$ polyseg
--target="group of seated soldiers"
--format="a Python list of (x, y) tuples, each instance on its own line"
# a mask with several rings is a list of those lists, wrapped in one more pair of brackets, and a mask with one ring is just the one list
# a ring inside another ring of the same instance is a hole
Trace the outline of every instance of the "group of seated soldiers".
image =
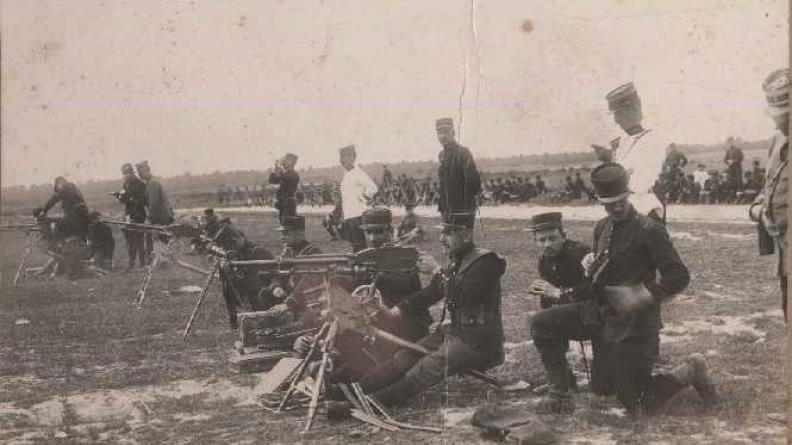
[[(574, 412), (573, 390), (578, 386), (565, 357), (571, 340), (591, 341), (594, 350), (589, 389), (598, 395), (615, 395), (631, 415), (651, 415), (661, 412), (669, 400), (682, 389), (692, 384), (706, 402), (715, 404), (719, 399), (702, 355), (693, 354), (676, 367), (660, 373), (653, 372), (659, 354), (660, 304), (686, 288), (690, 276), (661, 221), (638, 212), (630, 203), (629, 176), (622, 166), (608, 161), (593, 171), (590, 180), (607, 215), (595, 225), (593, 248), (566, 238), (560, 212), (534, 215), (531, 230), (540, 253), (538, 269), (541, 277), (529, 286), (528, 293), (540, 298), (542, 310), (534, 315), (529, 325), (533, 341), (548, 375), (550, 387), (538, 407), (540, 412), (564, 414)], [(368, 296), (374, 302), (369, 321), (376, 328), (421, 347), (409, 348), (351, 329), (339, 331), (333, 346), (333, 361), (326, 392), (327, 399), (342, 399), (337, 384), (354, 382), (385, 407), (405, 402), (452, 375), (480, 373), (504, 363), (504, 338), (501, 309), (501, 278), (506, 270), (506, 261), (496, 253), (476, 246), (474, 239), (474, 211), (450, 211), (440, 226), (440, 243), (448, 255), (445, 268), (429, 255), (421, 253), (410, 272), (381, 272), (339, 279), (336, 284), (351, 294)], [(243, 268), (228, 267), (222, 275), (232, 325), (237, 327), (236, 312), (242, 299), (253, 309), (273, 312), (271, 334), (283, 329), (298, 333), (290, 338), (297, 353), (307, 355), (324, 318), (320, 301), (322, 282), (316, 275), (276, 276), (256, 273), (255, 267)], [(269, 259), (275, 256), (246, 240), (230, 223), (207, 213), (207, 237), (242, 259)], [(394, 244), (391, 211), (372, 207), (362, 214), (368, 250), (386, 249)], [(305, 219), (298, 216), (285, 218), (281, 223), (282, 257), (309, 257), (322, 252), (305, 239)], [(443, 301), (442, 319), (434, 330), (429, 308)], [(351, 408), (346, 402), (329, 402), (336, 414)], [(430, 277), (426, 286), (422, 287), (419, 273)], [(287, 342), (271, 342), (272, 347), (287, 348)]]

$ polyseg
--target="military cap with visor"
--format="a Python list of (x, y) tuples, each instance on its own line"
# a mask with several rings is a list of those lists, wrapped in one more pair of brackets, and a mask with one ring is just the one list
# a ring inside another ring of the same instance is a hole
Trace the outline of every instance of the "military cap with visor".
[(789, 103), (790, 81), (789, 69), (783, 68), (774, 71), (767, 76), (763, 83), (763, 89), (765, 93), (768, 104), (767, 113), (772, 116), (780, 116), (789, 112)]
[(640, 105), (640, 99), (633, 82), (628, 82), (617, 87), (607, 93), (605, 97), (608, 103), (609, 109), (610, 111), (614, 111), (636, 105)]
[(616, 202), (622, 200), (632, 193), (629, 189), (629, 175), (622, 165), (610, 162), (604, 163), (591, 172), (591, 181), (599, 201), (604, 204)]
[(392, 221), (392, 213), (389, 209), (376, 207), (363, 210), (360, 228), (364, 230), (376, 230), (390, 228)]
[(445, 232), (467, 229), (473, 229), (475, 220), (475, 211), (457, 211), (449, 214), (444, 222), (436, 227)]
[(555, 229), (562, 229), (562, 212), (548, 212), (535, 215), (531, 217), (532, 226), (530, 231), (535, 231)]
[(281, 226), (276, 229), (279, 231), (305, 231), (305, 218), (302, 216), (287, 216), (282, 218)]

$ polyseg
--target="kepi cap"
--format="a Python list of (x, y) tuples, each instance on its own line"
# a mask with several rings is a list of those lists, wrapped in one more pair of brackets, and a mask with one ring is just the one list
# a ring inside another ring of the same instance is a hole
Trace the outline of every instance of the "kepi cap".
[(285, 162), (296, 163), (298, 159), (298, 156), (292, 153), (288, 153), (284, 155), (282, 159), (284, 163)]
[(364, 230), (375, 230), (390, 227), (392, 222), (392, 214), (390, 210), (385, 208), (368, 208), (362, 214), (362, 219), (360, 228)]
[(535, 215), (531, 217), (532, 228), (529, 230), (536, 231), (554, 229), (562, 229), (562, 212), (548, 212)]
[(763, 83), (763, 89), (765, 93), (768, 104), (767, 111), (770, 116), (780, 116), (789, 112), (789, 103), (790, 81), (789, 69), (783, 68), (774, 71), (767, 76)]
[(339, 152), (340, 156), (353, 155), (357, 154), (356, 153), (356, 149), (355, 145), (349, 145), (339, 149)]
[(454, 128), (453, 118), (441, 118), (436, 120), (436, 130), (444, 130), (449, 129), (453, 130)]
[(622, 200), (630, 194), (629, 185), (629, 175), (622, 165), (608, 162), (610, 163), (604, 163), (591, 172), (591, 181), (598, 198), (601, 203), (610, 203)]
[(458, 211), (456, 212), (451, 212), (443, 223), (435, 227), (445, 231), (459, 230), (466, 229), (471, 229), (474, 227), (475, 217), (475, 211)]
[(605, 98), (608, 102), (609, 110), (612, 111), (635, 105), (640, 105), (640, 99), (633, 82), (628, 82), (615, 88), (606, 94)]
[(282, 218), (281, 226), (276, 229), (279, 231), (289, 231), (296, 230), (305, 231), (305, 218), (302, 216), (289, 216)]

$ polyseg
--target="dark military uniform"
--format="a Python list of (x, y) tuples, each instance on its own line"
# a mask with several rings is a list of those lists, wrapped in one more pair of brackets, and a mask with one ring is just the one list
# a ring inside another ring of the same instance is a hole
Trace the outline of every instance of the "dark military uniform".
[[(659, 353), (660, 308), (659, 304), (670, 296), (684, 290), (689, 281), (688, 271), (675, 249), (663, 225), (631, 208), (625, 220), (616, 222), (609, 217), (598, 222), (594, 231), (595, 244), (594, 249), (598, 256), (608, 258), (593, 288), (591, 296), (597, 304), (593, 305), (586, 302), (565, 305), (539, 312), (533, 319), (531, 328), (532, 336), (554, 387), (568, 390), (568, 366), (564, 354), (567, 341), (595, 339), (601, 346), (594, 360), (601, 360), (602, 366), (597, 368), (605, 375), (591, 379), (613, 386), (593, 389), (597, 392), (606, 394), (614, 392), (629, 412), (651, 413), (659, 407), (665, 396), (678, 390), (673, 380), (661, 375), (652, 376), (651, 371)], [(633, 285), (643, 283), (650, 292), (654, 300), (651, 304), (631, 315), (623, 315), (617, 312), (606, 299), (603, 290), (608, 285), (618, 286)]]
[(588, 246), (576, 241), (565, 239), (561, 251), (554, 257), (540, 256), (538, 266), (540, 277), (562, 291), (560, 304), (571, 303), (586, 298), (587, 291), (590, 286), (585, 277), (583, 268), (581, 263), (583, 259), (591, 250)]
[[(243, 305), (255, 310), (265, 310), (275, 304), (268, 292), (268, 287), (272, 278), (258, 275), (256, 267), (233, 267), (225, 264), (218, 272), (222, 283), (223, 293), (231, 325), (235, 330), (238, 326), (237, 319), (238, 308)], [(220, 247), (228, 252), (230, 257), (236, 260), (267, 260), (274, 259), (274, 255), (266, 249), (247, 240), (243, 232), (233, 226), (228, 220), (224, 219), (212, 223), (213, 232), (207, 229), (208, 236)]]
[(43, 207), (34, 212), (36, 217), (41, 213), (45, 214), (60, 201), (64, 214), (63, 219), (57, 223), (55, 230), (55, 240), (64, 240), (69, 237), (73, 236), (85, 240), (87, 235), (88, 225), (88, 210), (85, 201), (81, 192), (74, 184), (66, 181), (60, 176), (56, 181), (62, 180), (64, 184), (59, 188), (55, 190), (53, 194)]
[(274, 206), (279, 212), (279, 219), (282, 223), (283, 218), (296, 215), (297, 202), (295, 197), (300, 179), (298, 173), (293, 170), (281, 170), (272, 172), (268, 179), (269, 184), (279, 184), (276, 194), (276, 200)]
[(107, 270), (111, 270), (115, 246), (115, 242), (112, 231), (109, 225), (98, 220), (99, 215), (97, 214), (91, 218), (92, 220), (89, 226), (88, 239), (91, 257), (96, 265), (100, 268)]
[(500, 278), (505, 271), (505, 260), (493, 252), (471, 246), (452, 261), (444, 275), (437, 274), (428, 286), (397, 305), (403, 314), (413, 314), (426, 309), (443, 298), (452, 321), (449, 327), (425, 337), (417, 343), (432, 351), (425, 356), (405, 348), (361, 381), (364, 391), (372, 394), (385, 405), (393, 405), (416, 395), (443, 380), (444, 376), (456, 374), (469, 370), (484, 370), (503, 363), (503, 333), (501, 317), (501, 297)]
[[(128, 217), (131, 223), (145, 223), (146, 217), (147, 190), (145, 183), (134, 175), (130, 175), (126, 179), (122, 187), (122, 193), (118, 195), (119, 199), (124, 205), (124, 215)], [(140, 266), (144, 266), (148, 262), (144, 241), (145, 233), (137, 230), (123, 230), (127, 246), (130, 267), (134, 266), (135, 259), (138, 258)]]
[(468, 149), (454, 142), (444, 146), (439, 158), (440, 164), (438, 169), (439, 189), (438, 209), (445, 220), (450, 213), (464, 211), (471, 211), (477, 209), (477, 196), (481, 190), (481, 179), (472, 155)]

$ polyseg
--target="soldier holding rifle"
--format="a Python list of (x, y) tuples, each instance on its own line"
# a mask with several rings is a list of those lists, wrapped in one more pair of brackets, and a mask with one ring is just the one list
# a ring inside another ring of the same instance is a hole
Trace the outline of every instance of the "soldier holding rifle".
[(715, 403), (718, 396), (709, 377), (706, 363), (700, 354), (693, 354), (670, 372), (651, 375), (659, 352), (660, 304), (685, 288), (689, 281), (689, 273), (674, 247), (663, 225), (636, 210), (630, 202), (629, 175), (620, 164), (606, 162), (591, 173), (591, 181), (608, 216), (597, 223), (594, 232), (594, 252), (584, 259), (584, 267), (592, 282), (589, 298), (597, 304), (583, 302), (564, 305), (542, 311), (534, 316), (531, 326), (532, 336), (553, 387), (539, 406), (542, 411), (565, 414), (574, 412), (574, 403), (570, 391), (569, 369), (565, 356), (568, 341), (593, 339), (599, 342), (599, 351), (603, 364), (604, 381), (611, 384), (611, 388), (601, 388), (601, 393), (615, 395), (631, 415), (651, 415), (660, 412), (673, 395), (692, 384), (706, 402)]
[(274, 206), (279, 212), (279, 220), (282, 224), (284, 218), (296, 216), (296, 210), (297, 204), (295, 196), (300, 181), (299, 174), (295, 171), (295, 167), (298, 157), (291, 153), (287, 153), (284, 157), (276, 162), (273, 172), (269, 176), (268, 183), (278, 185)]

